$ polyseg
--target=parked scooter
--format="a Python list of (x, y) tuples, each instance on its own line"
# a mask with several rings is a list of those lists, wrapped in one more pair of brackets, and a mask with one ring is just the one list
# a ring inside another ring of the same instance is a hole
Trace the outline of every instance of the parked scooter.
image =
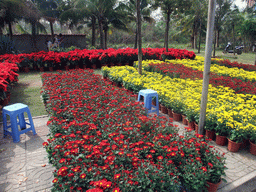
[(243, 54), (242, 53), (242, 49), (243, 51), (244, 46), (235, 46), (235, 49), (233, 49), (231, 46), (232, 45), (229, 41), (223, 52), (224, 53), (234, 53), (234, 50), (235, 50), (235, 53), (239, 55)]

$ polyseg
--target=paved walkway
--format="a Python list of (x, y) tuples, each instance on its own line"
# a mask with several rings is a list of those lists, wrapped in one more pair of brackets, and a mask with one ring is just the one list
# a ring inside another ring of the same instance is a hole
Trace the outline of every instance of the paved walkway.
[(34, 118), (33, 120), (37, 134), (35, 137), (31, 131), (21, 135), (19, 143), (13, 143), (12, 137), (8, 136), (3, 139), (3, 132), (2, 123), (0, 126), (1, 130), (0, 135), (0, 192), (20, 192), (51, 191), (50, 189), (52, 184), (53, 176), (52, 172), (54, 169), (48, 162), (47, 154), (45, 150), (42, 146), (42, 143), (48, 139), (47, 135), (49, 132), (46, 123), (48, 119), (46, 116), (41, 118)]
[[(3, 139), (3, 133), (2, 124), (0, 124), (0, 178), (0, 192), (18, 192), (22, 191), (27, 192), (48, 192), (51, 188), (53, 177), (52, 171), (55, 169), (48, 163), (47, 153), (42, 146), (42, 143), (47, 140), (49, 131), (46, 123), (49, 117), (45, 116), (43, 117), (37, 117), (33, 119), (37, 135), (33, 136), (32, 131), (21, 135), (19, 143), (13, 143), (12, 138), (9, 136)], [(227, 151), (227, 146), (221, 147), (215, 145), (215, 142), (210, 143), (216, 146), (220, 151), (225, 152), (227, 157), (226, 164), (228, 168), (226, 171), (226, 177), (227, 183), (222, 182), (217, 192), (256, 192), (256, 156), (251, 155), (247, 149), (240, 150), (238, 153), (234, 153)], [(180, 129), (181, 135), (184, 131), (184, 125), (179, 122), (174, 122)]]

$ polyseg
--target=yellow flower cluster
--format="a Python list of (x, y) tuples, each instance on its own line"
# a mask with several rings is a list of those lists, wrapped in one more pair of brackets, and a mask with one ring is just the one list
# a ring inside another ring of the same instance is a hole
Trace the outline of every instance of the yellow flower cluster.
[[(238, 78), (245, 81), (249, 80), (252, 81), (256, 81), (256, 71), (247, 71), (243, 69), (234, 67), (235, 68), (230, 68), (223, 66), (218, 65), (216, 64), (212, 64), (211, 67), (211, 72), (213, 72), (219, 75), (225, 76), (229, 76), (234, 78)], [(204, 57), (200, 56), (195, 56), (197, 57), (193, 60), (188, 59), (178, 60), (179, 59), (173, 60), (166, 60), (165, 63), (180, 64), (185, 65), (183, 66), (189, 67), (195, 70), (204, 71)], [(159, 64), (164, 63), (164, 61), (154, 60), (146, 60), (142, 62), (142, 66), (144, 67), (150, 64)], [(213, 59), (216, 60), (218, 59)]]
[[(202, 88), (202, 80), (196, 80), (173, 78), (173, 79), (167, 76), (163, 76), (159, 73), (143, 71), (143, 75), (139, 75), (136, 69), (132, 67), (128, 66), (123, 66), (121, 67), (114, 67), (110, 68), (104, 67), (103, 70), (107, 70), (110, 76), (118, 78), (122, 78), (123, 84), (127, 84), (138, 85), (144, 88), (156, 90), (158, 93), (160, 98), (164, 98), (167, 99), (167, 102), (173, 102), (180, 101), (185, 110), (192, 110), (199, 114), (200, 110), (200, 104)], [(233, 90), (227, 87), (221, 87), (223, 86), (215, 87), (209, 85), (208, 96), (207, 112), (207, 116), (214, 114), (217, 118), (219, 124), (225, 124), (225, 127), (247, 130), (252, 129), (256, 130), (256, 95), (246, 94), (235, 94)]]

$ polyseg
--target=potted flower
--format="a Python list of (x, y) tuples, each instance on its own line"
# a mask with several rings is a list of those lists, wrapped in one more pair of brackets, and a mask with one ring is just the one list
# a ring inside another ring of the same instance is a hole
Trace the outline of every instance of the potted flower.
[(168, 100), (164, 97), (166, 96), (162, 96), (162, 94), (159, 100), (160, 106), (161, 106), (161, 110), (164, 114), (168, 114), (167, 104)]
[(226, 145), (228, 133), (229, 133), (229, 126), (228, 128), (225, 121), (223, 122), (220, 121), (222, 120), (218, 121), (217, 122), (217, 126), (215, 127), (216, 135), (216, 144), (222, 146)]
[(205, 152), (205, 154), (203, 154), (204, 158), (202, 158), (203, 161), (206, 166), (207, 164), (207, 171), (209, 174), (208, 178), (207, 179), (206, 187), (208, 190), (208, 192), (216, 192), (218, 187), (221, 183), (222, 181), (226, 182), (226, 180), (221, 176), (225, 176), (225, 170), (227, 169), (225, 166), (225, 159), (224, 154), (220, 154), (216, 149), (211, 149), (211, 152)]
[(256, 128), (254, 127), (252, 127), (250, 133), (251, 133), (250, 136), (250, 153), (254, 155), (256, 155)]
[(237, 152), (239, 149), (242, 143), (244, 138), (244, 134), (242, 133), (245, 132), (241, 129), (238, 129), (234, 128), (230, 130), (228, 138), (228, 150), (232, 152)]
[(207, 114), (205, 121), (205, 125), (204, 128), (206, 131), (205, 133), (206, 137), (207, 137), (212, 140), (214, 140), (216, 135), (215, 134), (215, 128), (217, 125), (217, 118), (215, 114)]
[(174, 122), (175, 121), (181, 121), (182, 116), (181, 115), (183, 111), (183, 104), (182, 102), (178, 100), (174, 100), (172, 107), (173, 115)]
[(186, 118), (188, 121), (189, 128), (194, 129), (194, 124), (196, 113), (192, 108), (186, 108), (184, 111), (185, 116), (186, 114)]

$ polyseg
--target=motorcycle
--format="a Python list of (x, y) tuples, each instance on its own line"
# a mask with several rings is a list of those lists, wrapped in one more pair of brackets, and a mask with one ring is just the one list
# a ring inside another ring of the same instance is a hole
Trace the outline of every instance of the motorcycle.
[(235, 49), (232, 49), (231, 45), (233, 45), (229, 42), (225, 48), (223, 52), (224, 53), (234, 53), (234, 50), (236, 54), (241, 55), (242, 53), (242, 49), (243, 51), (244, 46), (235, 46)]

